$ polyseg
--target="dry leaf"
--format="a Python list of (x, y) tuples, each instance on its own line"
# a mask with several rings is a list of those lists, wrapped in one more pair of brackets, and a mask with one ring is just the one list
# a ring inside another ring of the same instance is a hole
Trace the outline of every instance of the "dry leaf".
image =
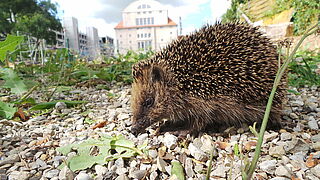
[(247, 141), (249, 142), (245, 142), (244, 145), (244, 149), (248, 151), (249, 151), (255, 148), (257, 143), (257, 141)]
[(24, 111), (23, 111), (20, 107), (16, 113), (15, 111), (14, 117), (18, 117), (21, 119), (19, 120), (26, 121), (30, 118), (27, 116), (26, 116)]
[(107, 123), (107, 121), (103, 121), (99, 123), (92, 127), (92, 129), (101, 128), (103, 128)]
[(223, 150), (225, 150), (228, 146), (229, 148), (230, 144), (226, 142), (218, 142), (220, 141), (216, 142), (217, 143), (219, 148)]
[(318, 160), (313, 158), (313, 154), (310, 154), (305, 163), (307, 167), (311, 168), (315, 166), (319, 163)]

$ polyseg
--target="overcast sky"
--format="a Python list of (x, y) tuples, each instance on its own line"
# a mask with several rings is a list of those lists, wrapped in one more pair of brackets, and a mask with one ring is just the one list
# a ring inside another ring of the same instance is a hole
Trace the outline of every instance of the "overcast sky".
[[(99, 36), (107, 36), (115, 37), (114, 27), (122, 20), (121, 11), (127, 6), (135, 0), (51, 0), (58, 3), (59, 13), (60, 18), (72, 16), (78, 18), (79, 27), (81, 32), (85, 32), (85, 28), (88, 26), (95, 26), (98, 30)], [(179, 15), (182, 19), (183, 34), (189, 33), (201, 27), (203, 24), (215, 22), (226, 10), (229, 6), (231, 0), (157, 0), (168, 9), (170, 18), (174, 20), (178, 25), (179, 21)]]

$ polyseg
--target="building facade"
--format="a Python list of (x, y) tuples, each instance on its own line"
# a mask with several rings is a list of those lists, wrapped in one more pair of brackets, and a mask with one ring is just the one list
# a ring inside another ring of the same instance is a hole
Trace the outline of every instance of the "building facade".
[[(110, 55), (111, 57), (110, 53), (100, 53), (105, 50), (103, 49), (102, 48), (100, 39), (98, 35), (98, 30), (94, 27), (87, 27), (86, 29), (86, 33), (79, 32), (78, 24), (78, 20), (76, 18), (72, 17), (65, 17), (63, 21), (63, 31), (61, 32), (55, 32), (57, 41), (56, 47), (59, 48), (69, 48), (78, 53), (82, 56), (86, 56), (90, 59), (94, 59), (101, 55)], [(109, 51), (114, 50), (113, 45), (113, 44), (109, 43), (108, 46)], [(107, 37), (112, 40), (113, 43), (113, 38)]]
[(128, 5), (122, 12), (122, 21), (115, 27), (116, 37), (116, 48), (118, 52), (122, 54), (127, 52), (129, 50), (135, 50), (133, 51), (141, 50), (145, 51), (149, 50), (157, 51), (164, 47), (173, 40), (177, 38), (178, 34), (177, 28), (177, 24), (171, 20), (168, 16), (168, 11), (158, 2), (154, 0), (137, 0)]

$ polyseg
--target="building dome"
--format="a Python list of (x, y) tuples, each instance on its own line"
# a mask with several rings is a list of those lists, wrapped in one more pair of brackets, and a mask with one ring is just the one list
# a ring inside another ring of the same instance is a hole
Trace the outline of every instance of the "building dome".
[(158, 2), (154, 0), (137, 0), (128, 5), (123, 11), (124, 12), (134, 12), (145, 11), (162, 10), (164, 9), (162, 5)]

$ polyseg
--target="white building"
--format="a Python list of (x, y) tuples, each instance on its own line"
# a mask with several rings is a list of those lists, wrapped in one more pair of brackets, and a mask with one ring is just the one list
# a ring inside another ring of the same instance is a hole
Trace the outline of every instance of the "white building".
[(78, 20), (76, 18), (72, 17), (65, 17), (63, 21), (63, 27), (65, 32), (65, 36), (64, 36), (66, 43), (65, 42), (66, 46), (67, 47), (74, 50), (78, 52), (80, 51), (79, 38), (78, 24)]
[(98, 34), (98, 30), (94, 27), (87, 27), (86, 30), (86, 34), (88, 39), (87, 44), (88, 50), (88, 54), (91, 58), (95, 59), (96, 58), (100, 55), (100, 48), (99, 39), (100, 41)]
[[(86, 33), (83, 33), (79, 32), (78, 27), (78, 21), (76, 18), (72, 17), (65, 17), (63, 23), (63, 32), (55, 32), (57, 41), (56, 47), (60, 48), (64, 47), (69, 48), (83, 56), (87, 56), (90, 59), (94, 59), (101, 55), (101, 51), (103, 50), (100, 43), (100, 39), (98, 35), (98, 30), (94, 27), (87, 27), (86, 29)], [(114, 48), (110, 47), (109, 49), (113, 49)], [(103, 55), (107, 55), (104, 52)], [(109, 46), (111, 46), (112, 45), (110, 43)], [(111, 54), (110, 52), (108, 55)]]
[(119, 53), (125, 53), (129, 50), (146, 50), (150, 49), (155, 51), (159, 50), (164, 47), (173, 40), (177, 38), (178, 34), (177, 28), (177, 24), (171, 20), (168, 16), (168, 11), (158, 2), (154, 0), (137, 0), (128, 5), (122, 12), (122, 21), (115, 27), (116, 37), (116, 47)]

